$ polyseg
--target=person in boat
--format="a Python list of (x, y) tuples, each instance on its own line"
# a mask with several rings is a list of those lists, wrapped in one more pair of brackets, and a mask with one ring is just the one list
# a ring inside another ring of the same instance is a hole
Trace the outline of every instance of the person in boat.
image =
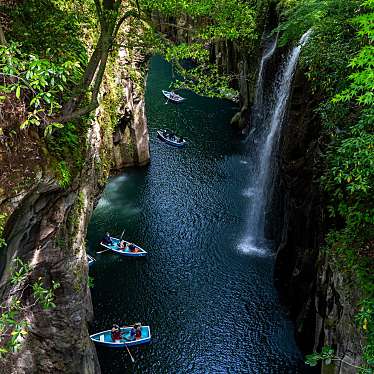
[(104, 237), (103, 236), (102, 243), (108, 245), (113, 245), (113, 242), (110, 236), (109, 232), (108, 231)]
[(178, 139), (178, 143), (183, 143), (184, 141), (183, 137), (181, 137)]
[(118, 247), (122, 250), (125, 250), (127, 245), (126, 242), (127, 241), (121, 240), (119, 244), (118, 243)]
[(135, 337), (136, 339), (140, 339), (141, 337), (141, 323), (136, 323), (135, 325), (134, 323), (135, 333)]
[(131, 327), (130, 334), (130, 338), (131, 340), (135, 340), (136, 338), (136, 330), (135, 325)]
[(129, 243), (128, 248), (129, 246), (129, 251), (131, 252), (135, 252), (136, 251), (136, 247), (133, 243)]
[(119, 326), (117, 324), (113, 324), (113, 326), (111, 330), (111, 335), (112, 341), (117, 342), (119, 342), (121, 340), (122, 336)]

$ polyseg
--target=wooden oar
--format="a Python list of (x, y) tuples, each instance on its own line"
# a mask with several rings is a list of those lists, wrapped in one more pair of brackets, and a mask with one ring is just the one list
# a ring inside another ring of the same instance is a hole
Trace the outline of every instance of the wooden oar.
[(135, 361), (126, 343), (125, 346), (129, 355), (131, 359), (132, 363), (135, 363)]
[(99, 254), (109, 251), (109, 249), (104, 249), (106, 250), (95, 252), (98, 254)]
[(110, 250), (111, 249), (106, 249), (104, 250), (95, 252), (98, 254), (103, 253)]
[(120, 237), (119, 243), (120, 242), (121, 242), (122, 239), (125, 231), (125, 228), (124, 228)]

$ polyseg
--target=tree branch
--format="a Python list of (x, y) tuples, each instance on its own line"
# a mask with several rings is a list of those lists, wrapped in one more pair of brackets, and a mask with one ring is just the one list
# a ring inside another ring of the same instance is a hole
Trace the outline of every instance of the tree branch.
[(89, 105), (85, 107), (67, 114), (61, 116), (57, 118), (47, 121), (46, 124), (59, 123), (65, 123), (78, 118), (86, 114), (87, 114), (95, 109), (99, 106), (97, 99), (93, 99)]
[(363, 367), (352, 364), (346, 361), (343, 361), (345, 360), (338, 357), (330, 359), (333, 361), (338, 361), (351, 367), (353, 367), (359, 369), (363, 369)]
[(105, 25), (103, 17), (103, 14), (101, 5), (100, 0), (94, 0), (97, 14), (100, 24), (102, 30)]
[(64, 106), (63, 112), (64, 116), (67, 115), (75, 110), (82, 100), (84, 94), (88, 89), (92, 82), (94, 78), (99, 64), (101, 59), (101, 55), (103, 46), (103, 32), (101, 32), (100, 36), (95, 49), (91, 56), (86, 68), (84, 75), (79, 86), (76, 90), (74, 94)]
[(116, 37), (119, 30), (119, 29), (125, 20), (132, 16), (137, 17), (138, 17), (138, 13), (134, 10), (133, 9), (129, 11), (128, 11), (120, 18), (115, 27), (113, 33), (113, 38), (115, 38)]

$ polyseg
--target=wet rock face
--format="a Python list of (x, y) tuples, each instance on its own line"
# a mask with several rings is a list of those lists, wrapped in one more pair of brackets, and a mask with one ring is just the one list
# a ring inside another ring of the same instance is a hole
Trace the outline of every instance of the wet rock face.
[(328, 345), (334, 349), (337, 357), (341, 358), (342, 362), (335, 362), (331, 365), (323, 365), (320, 373), (327, 374), (333, 373), (340, 374), (356, 374), (358, 369), (351, 365), (362, 366), (361, 351), (365, 343), (364, 337), (354, 323), (357, 310), (356, 305), (362, 296), (359, 291), (354, 285), (354, 280), (347, 278), (347, 274), (343, 274), (336, 265), (335, 260), (327, 255), (321, 256), (317, 284), (315, 303), (317, 312), (316, 325), (316, 334), (315, 349), (320, 349), (320, 345)]
[[(128, 53), (125, 49), (121, 49), (119, 53), (119, 57), (118, 61), (120, 69), (116, 81), (117, 84), (123, 87), (123, 100), (118, 108), (118, 112), (120, 119), (113, 133), (113, 151), (113, 169), (117, 171), (129, 166), (142, 166), (148, 164), (150, 159), (149, 146), (149, 139), (146, 115), (145, 112), (145, 100), (144, 96), (145, 90), (148, 59), (147, 57), (139, 53), (134, 56), (129, 57)], [(136, 77), (136, 84), (130, 77), (130, 70)]]
[(275, 268), (275, 282), (283, 302), (289, 309), (291, 319), (296, 323), (296, 339), (302, 351), (307, 354), (316, 351), (321, 351), (323, 346), (328, 345), (334, 349), (337, 355), (349, 364), (336, 362), (328, 366), (323, 365), (320, 372), (325, 374), (354, 373), (356, 369), (347, 364), (359, 365), (363, 339), (355, 325), (355, 306), (360, 298), (357, 290), (352, 285), (354, 281), (341, 273), (332, 256), (323, 252), (324, 238), (328, 225), (324, 210), (325, 203), (320, 189), (319, 180), (324, 167), (320, 158), (321, 129), (319, 120), (314, 111), (318, 98), (311, 94), (307, 80), (300, 70), (295, 77), (292, 95), (290, 98), (288, 118), (283, 129), (280, 145), (280, 168), (277, 195), (283, 209), (283, 214), (278, 220), (276, 227), (283, 227), (279, 240)]
[(277, 227), (284, 227), (278, 239), (279, 243), (275, 268), (275, 282), (280, 292), (282, 301), (288, 306), (291, 318), (296, 322), (296, 338), (301, 349), (305, 352), (313, 351), (314, 342), (316, 313), (314, 300), (316, 287), (317, 271), (317, 261), (324, 234), (321, 195), (318, 180), (320, 174), (318, 144), (320, 124), (314, 112), (314, 102), (306, 79), (301, 72), (297, 71), (294, 82), (292, 94), (289, 101), (289, 111), (280, 141), (279, 160), (280, 164), (279, 179), (279, 186), (277, 193), (278, 206), (282, 206), (283, 214), (278, 217)]
[(88, 161), (81, 175), (76, 178), (68, 190), (61, 189), (52, 177), (43, 176), (25, 195), (23, 199), (12, 205), (13, 210), (7, 223), (5, 233), (7, 244), (6, 251), (2, 251), (2, 270), (0, 284), (0, 295), (3, 303), (8, 302), (18, 286), (12, 286), (9, 282), (12, 260), (17, 257), (30, 264), (32, 270), (25, 284), (32, 284), (41, 276), (46, 287), (51, 287), (53, 281), (61, 283), (56, 291), (55, 308), (46, 311), (34, 303), (29, 287), (19, 295), (25, 308), (22, 318), (28, 321), (30, 328), (18, 352), (10, 354), (0, 361), (0, 372), (12, 374), (45, 373), (101, 373), (94, 347), (88, 336), (87, 323), (92, 317), (92, 308), (89, 290), (87, 286), (88, 267), (86, 258), (85, 237), (87, 224), (93, 208), (95, 198), (99, 192), (97, 176), (94, 167), (96, 158), (99, 154), (100, 140), (95, 134), (99, 134), (98, 123), (93, 123), (88, 133)]
[(314, 297), (317, 273), (317, 261), (320, 247), (323, 237), (323, 218), (321, 196), (318, 181), (319, 174), (318, 165), (318, 138), (320, 127), (318, 120), (315, 116), (313, 102), (306, 79), (299, 70), (295, 77), (292, 95), (289, 102), (289, 111), (288, 118), (285, 124), (280, 142), (280, 164), (278, 197), (282, 202), (284, 213), (280, 223), (283, 230), (279, 239), (280, 243), (277, 253), (275, 272), (276, 285), (280, 291), (282, 300), (288, 307), (292, 318), (296, 323), (296, 334), (299, 345), (304, 352), (312, 351), (314, 340), (314, 324), (315, 314)]

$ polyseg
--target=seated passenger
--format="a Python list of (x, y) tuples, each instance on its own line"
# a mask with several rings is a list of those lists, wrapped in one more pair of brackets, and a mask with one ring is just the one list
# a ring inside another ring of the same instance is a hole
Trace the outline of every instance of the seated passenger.
[(141, 337), (141, 325), (142, 324), (138, 323), (134, 325), (136, 331), (135, 334), (136, 339), (140, 339)]
[(135, 252), (136, 251), (136, 247), (133, 243), (129, 243), (128, 248), (129, 246), (129, 251), (131, 252)]
[(113, 326), (111, 330), (111, 335), (112, 341), (117, 342), (121, 341), (122, 335), (120, 331), (119, 326), (117, 324), (113, 324)]
[(133, 326), (130, 331), (130, 338), (131, 340), (135, 340), (136, 338), (136, 330), (134, 326)]
[(127, 245), (126, 246), (126, 241), (123, 240), (122, 239), (118, 245), (119, 248), (125, 250)]
[(104, 244), (109, 245), (113, 245), (113, 242), (110, 236), (109, 232), (107, 232), (105, 236), (103, 238), (101, 242)]

